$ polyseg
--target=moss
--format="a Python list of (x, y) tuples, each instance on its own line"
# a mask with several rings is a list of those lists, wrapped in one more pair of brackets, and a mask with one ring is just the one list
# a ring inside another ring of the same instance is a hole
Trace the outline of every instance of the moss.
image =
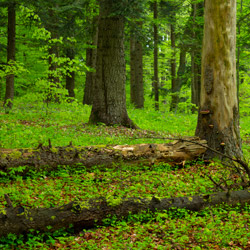
[(3, 208), (1, 209), (0, 210), (0, 214), (2, 215), (6, 215), (7, 214), (5, 209)]
[(122, 202), (122, 198), (120, 197), (108, 196), (106, 199), (108, 205), (111, 206), (117, 206), (121, 204)]
[(20, 151), (14, 150), (11, 154), (10, 152), (10, 157), (16, 159), (18, 159), (22, 157), (22, 153)]
[(50, 151), (54, 153), (58, 153), (58, 149), (54, 147), (53, 147), (49, 149), (51, 150)]

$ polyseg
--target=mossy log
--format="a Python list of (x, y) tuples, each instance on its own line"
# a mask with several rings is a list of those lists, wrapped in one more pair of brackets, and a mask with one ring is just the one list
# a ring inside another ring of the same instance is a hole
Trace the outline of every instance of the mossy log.
[(9, 167), (10, 168), (21, 166), (31, 166), (38, 169), (44, 166), (48, 166), (51, 168), (56, 167), (59, 165), (70, 165), (81, 164), (87, 167), (98, 165), (103, 165), (108, 166), (114, 163), (121, 162), (137, 164), (139, 163), (148, 164), (154, 164), (160, 162), (174, 163), (173, 164), (188, 160), (192, 160), (202, 155), (206, 150), (206, 140), (200, 140), (196, 137), (192, 137), (184, 140), (177, 140), (171, 143), (159, 144), (139, 144), (135, 145), (97, 146), (85, 146), (83, 147), (70, 145), (65, 147), (40, 146), (35, 149), (0, 149), (0, 170), (8, 172)]
[(8, 204), (8, 208), (0, 210), (0, 236), (4, 236), (10, 233), (18, 234), (27, 232), (31, 229), (42, 232), (47, 231), (52, 231), (61, 228), (66, 228), (70, 225), (73, 224), (77, 230), (94, 227), (97, 225), (102, 225), (102, 221), (108, 216), (113, 215), (120, 219), (125, 217), (131, 214), (135, 214), (144, 211), (158, 211), (167, 210), (174, 207), (177, 208), (185, 208), (194, 211), (198, 211), (206, 207), (218, 205), (224, 203), (234, 205), (250, 203), (250, 190), (239, 190), (241, 191), (224, 192), (220, 192), (208, 195), (200, 195), (187, 197), (167, 198), (129, 198), (119, 199), (115, 198), (106, 200), (105, 198), (93, 199), (84, 202), (78, 201), (72, 202), (63, 206), (50, 208), (42, 208), (28, 209), (21, 207), (12, 207), (11, 202), (6, 199)]

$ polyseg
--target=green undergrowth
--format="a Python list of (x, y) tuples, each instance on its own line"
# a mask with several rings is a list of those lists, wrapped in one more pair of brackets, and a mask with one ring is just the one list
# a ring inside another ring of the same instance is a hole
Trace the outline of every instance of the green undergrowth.
[[(0, 208), (5, 208), (7, 204), (4, 198), (4, 194), (8, 194), (14, 206), (21, 206), (28, 208), (60, 206), (74, 200), (85, 201), (92, 198), (103, 197), (108, 200), (132, 197), (150, 198), (155, 197), (179, 197), (213, 193), (219, 191), (207, 176), (211, 176), (219, 184), (222, 176), (229, 180), (227, 185), (239, 182), (239, 175), (230, 176), (230, 171), (217, 162), (206, 162), (199, 160), (195, 162), (183, 162), (178, 165), (163, 164), (156, 166), (135, 166), (120, 164), (113, 165), (108, 168), (96, 166), (88, 169), (80, 165), (74, 167), (60, 166), (54, 170), (31, 171), (26, 172), (27, 167), (23, 166), (11, 169), (8, 175), (0, 172)], [(116, 249), (240, 249), (250, 249), (250, 206), (238, 206), (234, 208), (223, 205), (215, 208), (211, 207), (196, 213), (191, 213), (184, 209), (175, 209), (152, 213), (148, 211), (119, 220), (114, 217), (108, 217), (103, 222), (104, 226), (90, 229), (84, 229), (79, 233), (74, 232), (74, 228), (62, 229), (52, 233), (44, 233), (33, 231), (25, 235), (16, 236), (12, 234), (0, 239), (0, 249), (101, 249), (105, 250)], [(119, 126), (107, 127), (102, 124), (95, 126), (87, 124), (91, 109), (76, 102), (71, 103), (51, 104), (47, 107), (42, 103), (29, 103), (23, 98), (19, 98), (15, 103), (14, 109), (7, 115), (0, 107), (0, 148), (34, 148), (40, 144), (47, 145), (50, 138), (53, 146), (65, 146), (71, 142), (76, 145), (134, 144), (141, 143), (160, 143), (168, 140), (154, 138), (188, 136), (193, 136), (195, 131), (197, 115), (189, 113), (170, 113), (162, 109), (157, 112), (148, 107), (142, 110), (137, 110), (132, 107), (128, 109), (129, 116), (141, 129), (135, 130)], [(248, 116), (241, 116), (241, 132), (245, 156), (249, 159), (250, 145), (250, 132)]]

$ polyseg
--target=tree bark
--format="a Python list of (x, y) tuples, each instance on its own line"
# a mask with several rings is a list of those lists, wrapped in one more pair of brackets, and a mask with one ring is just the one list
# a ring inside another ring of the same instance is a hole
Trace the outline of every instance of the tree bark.
[[(236, 0), (225, 1), (223, 0), (212, 0), (206, 1), (205, 8), (205, 20), (203, 44), (202, 63), (201, 105), (199, 110), (198, 121), (196, 131), (196, 135), (203, 139), (207, 140), (210, 147), (233, 157), (242, 157), (241, 142), (239, 127), (239, 117), (237, 95), (235, 50), (236, 46)], [(208, 150), (205, 155), (210, 158), (216, 156), (211, 150)]]
[(111, 163), (122, 161), (126, 163), (133, 164), (143, 163), (149, 165), (156, 164), (160, 162), (166, 162), (174, 164), (187, 160), (192, 160), (202, 155), (206, 150), (206, 142), (195, 137), (190, 137), (187, 142), (181, 140), (166, 144), (148, 144), (128, 145), (106, 146), (98, 146), (76, 147), (72, 146), (62, 147), (51, 147), (53, 146), (46, 147), (41, 145), (36, 149), (0, 149), (0, 170), (8, 172), (10, 168), (21, 166), (28, 166), (32, 168), (39, 169), (43, 166), (48, 166), (53, 169), (59, 165), (73, 165), (80, 163), (87, 167), (98, 165), (103, 165), (108, 166), (113, 164)]
[[(15, 61), (15, 53), (16, 33), (16, 8), (15, 3), (10, 3), (8, 7), (8, 35), (7, 54), (7, 65), (8, 63), (11, 68), (12, 63)], [(15, 77), (13, 73), (9, 73), (6, 77), (6, 90), (5, 95), (4, 106), (9, 109), (11, 109), (13, 105), (14, 93), (14, 79)]]
[(168, 210), (172, 208), (185, 208), (192, 211), (199, 211), (207, 207), (223, 204), (224, 203), (235, 206), (241, 204), (243, 205), (250, 204), (250, 194), (249, 190), (239, 190), (241, 191), (221, 192), (208, 195), (199, 195), (186, 197), (164, 198), (155, 198), (157, 197), (147, 198), (134, 197), (128, 198), (116, 198), (114, 197), (106, 199), (101, 197), (96, 199), (91, 199), (87, 201), (75, 201), (60, 207), (27, 209), (23, 207), (12, 207), (11, 201), (6, 197), (8, 200), (9, 208), (1, 209), (0, 212), (0, 237), (5, 236), (10, 233), (20, 234), (29, 232), (32, 229), (42, 232), (47, 231), (53, 231), (62, 228), (66, 228), (73, 224), (76, 230), (80, 230), (97, 226), (103, 224), (103, 220), (109, 216), (115, 216), (119, 219), (126, 217), (130, 214), (136, 214), (145, 211), (153, 211), (151, 212)]
[(157, 1), (154, 1), (154, 39), (154, 76), (153, 85), (155, 101), (155, 110), (159, 110), (159, 84), (158, 59), (158, 26), (157, 22), (158, 18), (158, 5)]
[[(192, 72), (191, 95), (191, 99), (192, 103), (196, 105), (198, 107), (200, 106), (200, 102), (201, 80), (201, 58), (202, 50), (201, 52), (202, 40), (202, 36), (203, 26), (198, 19), (199, 19), (204, 15), (204, 11), (203, 10), (204, 6), (203, 2), (201, 3), (192, 3), (193, 28), (192, 31), (192, 38), (195, 42), (191, 47), (191, 64)], [(193, 112), (198, 109), (194, 108), (193, 107)]]
[(184, 77), (186, 66), (186, 50), (185, 48), (181, 48), (180, 55), (180, 59), (179, 66), (177, 74), (177, 80), (176, 78), (174, 87), (172, 84), (172, 99), (170, 109), (172, 111), (176, 111), (178, 107), (180, 91), (184, 81)]
[(175, 39), (176, 41), (175, 32), (175, 17), (171, 17), (171, 22), (172, 22), (170, 26), (171, 32), (171, 51), (172, 49), (171, 56), (171, 82), (172, 98), (172, 102), (170, 108), (170, 111), (174, 111), (172, 110), (173, 106), (172, 103), (173, 103), (174, 95), (177, 95), (174, 90), (176, 89), (176, 48)]
[(83, 104), (92, 105), (93, 101), (93, 88), (95, 79), (96, 71), (97, 47), (98, 35), (98, 17), (94, 17), (92, 21), (92, 31), (91, 29), (92, 35), (92, 42), (90, 43), (91, 47), (92, 48), (87, 48), (86, 53), (86, 65), (91, 68), (91, 71), (88, 71), (86, 74), (86, 78), (84, 92)]
[[(142, 44), (139, 39), (134, 33), (136, 32), (132, 29), (131, 33), (130, 42), (130, 98), (131, 102), (135, 107), (136, 108), (143, 108), (144, 106), (144, 96), (143, 75), (143, 49)], [(138, 27), (142, 28), (142, 24), (141, 22), (137, 22)]]
[[(66, 80), (66, 88), (68, 91), (68, 97), (70, 97), (74, 98), (75, 96), (74, 90), (75, 86), (75, 71), (67, 71)], [(71, 60), (73, 60), (75, 56), (75, 53), (73, 48), (67, 48), (66, 51), (66, 56)]]
[(98, 41), (97, 52), (96, 75), (94, 83), (94, 96), (92, 109), (89, 122), (94, 124), (103, 123), (107, 125), (112, 125), (119, 124), (127, 127), (136, 128), (133, 122), (128, 117), (126, 106), (126, 100), (125, 81), (126, 77), (124, 49), (124, 17), (117, 15), (112, 15), (112, 11), (116, 4), (109, 0), (100, 1), (100, 18), (98, 26)]

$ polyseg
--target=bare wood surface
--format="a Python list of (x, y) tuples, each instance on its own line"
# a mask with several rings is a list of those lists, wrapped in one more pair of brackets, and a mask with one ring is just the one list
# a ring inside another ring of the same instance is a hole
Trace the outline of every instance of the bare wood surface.
[(206, 150), (205, 146), (207, 145), (205, 140), (201, 140), (195, 136), (184, 140), (177, 140), (171, 143), (159, 144), (148, 144), (126, 145), (118, 145), (112, 146), (108, 145), (88, 146), (75, 146), (71, 145), (64, 147), (40, 146), (34, 149), (0, 149), (0, 171), (6, 171), (10, 168), (21, 166), (28, 166), (37, 168), (45, 166), (54, 167), (61, 165), (74, 165), (80, 163), (87, 167), (98, 165), (103, 165), (107, 166), (121, 162), (136, 164), (140, 163), (147, 164), (154, 164), (161, 162), (173, 163), (173, 164), (188, 160), (192, 160), (202, 155)]

